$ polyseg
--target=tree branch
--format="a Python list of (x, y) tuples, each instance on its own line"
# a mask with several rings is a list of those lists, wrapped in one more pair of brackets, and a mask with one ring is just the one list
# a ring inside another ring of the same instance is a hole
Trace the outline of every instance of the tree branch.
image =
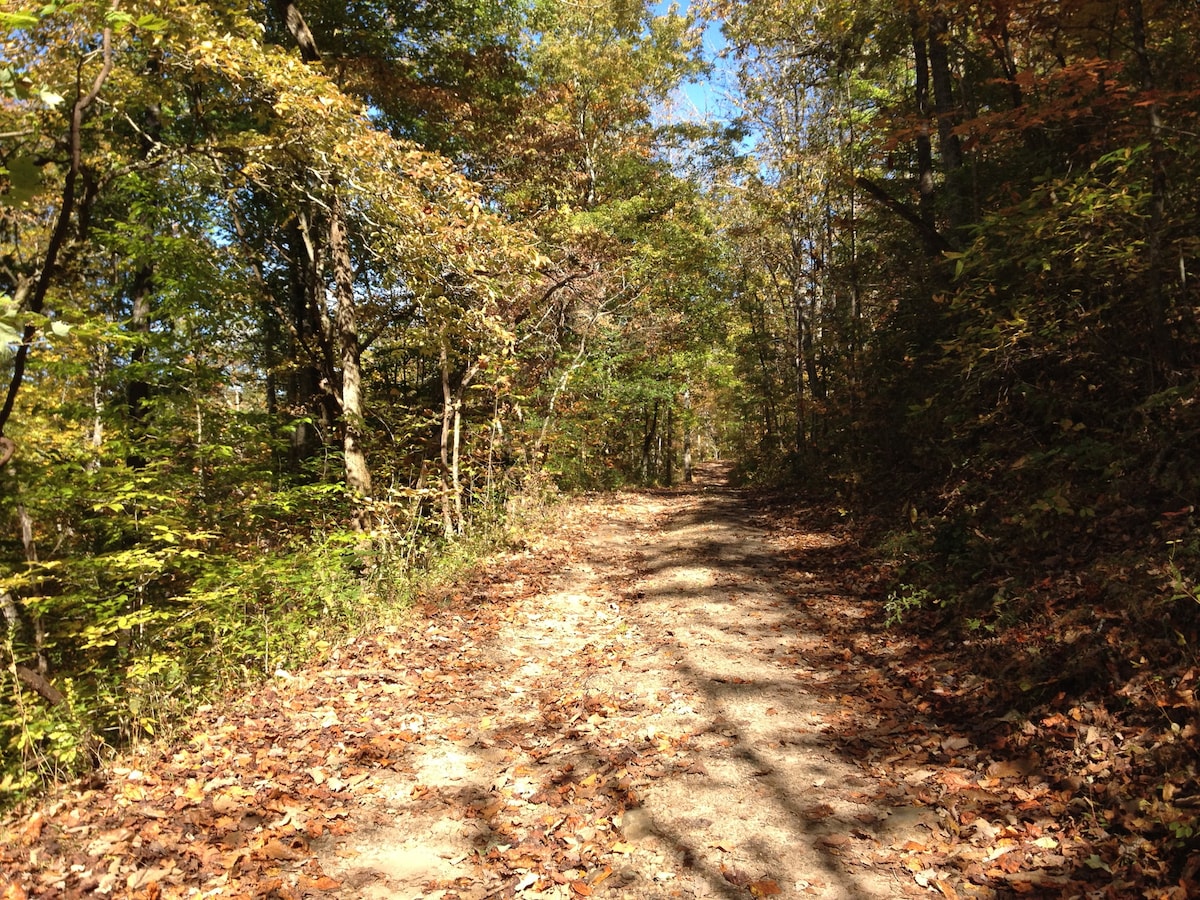
[[(76, 209), (76, 183), (82, 173), (82, 129), (84, 113), (96, 100), (113, 67), (112, 38), (111, 28), (105, 28), (102, 33), (102, 65), (86, 94), (82, 93), (81, 72), (77, 74), (76, 99), (72, 107), (69, 136), (70, 162), (64, 179), (60, 210), (49, 240), (41, 270), (29, 296), (27, 310), (35, 314), (41, 314), (55, 272), (59, 254), (66, 244), (71, 219)], [(16, 397), (22, 383), (30, 346), (37, 333), (35, 325), (25, 325), (22, 341), (13, 359), (13, 371), (3, 406), (0, 410), (0, 437), (12, 413)]]
[(275, 0), (274, 4), (276, 12), (286, 28), (296, 42), (300, 51), (302, 60), (307, 63), (319, 62), (321, 58), (315, 39), (300, 12), (291, 0)]
[(65, 702), (66, 698), (47, 678), (35, 671), (25, 666), (17, 664), (15, 668), (15, 674), (18, 680), (41, 696), (53, 706), (57, 706)]
[(864, 176), (855, 177), (855, 183), (881, 205), (914, 226), (933, 256), (957, 250), (956, 245), (933, 226), (922, 218), (910, 205), (893, 197), (882, 187)]

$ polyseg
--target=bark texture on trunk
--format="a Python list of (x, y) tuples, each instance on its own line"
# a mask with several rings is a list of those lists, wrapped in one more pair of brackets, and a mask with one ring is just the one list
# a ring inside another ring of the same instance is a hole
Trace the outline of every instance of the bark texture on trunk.
[(955, 132), (960, 117), (954, 94), (953, 79), (949, 55), (949, 25), (941, 14), (934, 14), (929, 23), (928, 55), (931, 83), (938, 129), (940, 159), (946, 182), (946, 211), (951, 229), (966, 225), (969, 219), (969, 198), (964, 194), (961, 174), (964, 162), (961, 140)]
[(371, 477), (363, 444), (365, 430), (363, 389), (361, 371), (361, 351), (358, 338), (356, 305), (353, 287), (353, 269), (349, 239), (344, 220), (344, 211), (339, 188), (335, 184), (329, 211), (329, 236), (333, 267), (336, 304), (335, 329), (342, 371), (341, 398), (344, 438), (343, 448), (346, 484), (349, 490), (362, 497), (370, 497), (372, 488)]
[(935, 222), (934, 202), (935, 189), (932, 142), (928, 125), (931, 113), (929, 97), (929, 64), (926, 40), (917, 17), (913, 14), (911, 21), (915, 70), (914, 96), (916, 111), (919, 121), (917, 135), (915, 139), (919, 201), (919, 218), (932, 229)]
[[(1168, 181), (1163, 143), (1164, 124), (1159, 103), (1151, 102), (1147, 107), (1152, 174), (1151, 183), (1150, 212), (1146, 233), (1147, 301), (1146, 316), (1149, 335), (1149, 388), (1155, 391), (1169, 382), (1175, 361), (1168, 321), (1168, 307), (1163, 268), (1164, 256), (1163, 232), (1165, 225)], [(1152, 95), (1158, 87), (1148, 45), (1145, 13), (1142, 0), (1128, 0), (1128, 14), (1130, 19), (1134, 51), (1137, 60), (1142, 90)]]

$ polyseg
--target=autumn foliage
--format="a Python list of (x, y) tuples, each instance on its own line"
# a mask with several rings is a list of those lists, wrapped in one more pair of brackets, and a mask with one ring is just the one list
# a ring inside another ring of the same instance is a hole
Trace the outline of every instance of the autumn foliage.
[[(1028, 730), (978, 735), (1055, 766), (1086, 758), (1091, 794), (1096, 867), (1128, 882), (1194, 879), (1196, 770), (1179, 748), (1193, 739), (1200, 602), (1197, 211), (1200, 207), (1200, 15), (1195, 4), (1149, 0), (705, 0), (684, 11), (619, 0), (343, 4), (113, 3), (84, 0), (0, 8), (0, 803), (82, 775), (215, 698), (320, 652), (409, 598), (412, 573), (449, 564), (477, 534), (503, 535), (516, 510), (552, 489), (684, 484), (700, 457), (736, 457), (743, 480), (822, 498), (871, 548), (870, 613), (918, 649), (889, 675), (928, 695), (929, 667), (983, 666), (995, 675), (977, 686), (997, 717), (1021, 716)], [(944, 787), (958, 792), (1008, 790), (1003, 804), (1074, 815), (1060, 783), (1024, 799), (1000, 770)], [(731, 89), (721, 123), (679, 113), (680, 85), (712, 77)], [(984, 765), (968, 746), (919, 736), (920, 752)], [(187, 799), (204, 826), (227, 826), (211, 792)], [(1154, 844), (1154, 864), (1135, 872), (1123, 834)]]

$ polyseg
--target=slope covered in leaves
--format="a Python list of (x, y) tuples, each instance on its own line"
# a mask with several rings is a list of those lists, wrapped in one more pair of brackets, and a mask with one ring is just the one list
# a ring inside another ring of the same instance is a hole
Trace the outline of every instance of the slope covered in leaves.
[(198, 717), (190, 741), (150, 749), (2, 824), (3, 897), (303, 897), (552, 898), (1009, 896), (1186, 896), (1195, 890), (1195, 861), (1162, 828), (1138, 830), (1129, 802), (1191, 790), (1177, 778), (1159, 791), (1167, 729), (1133, 733), (1109, 697), (1020, 712), (997, 676), (995, 647), (940, 647), (883, 630), (875, 585), (879, 570), (845, 531), (809, 514), (782, 513), (709, 479), (694, 490), (608, 496), (571, 504), (557, 530), (495, 560), (468, 585), (428, 601), (411, 624), (344, 644), (321, 667), (280, 677), (261, 691)]

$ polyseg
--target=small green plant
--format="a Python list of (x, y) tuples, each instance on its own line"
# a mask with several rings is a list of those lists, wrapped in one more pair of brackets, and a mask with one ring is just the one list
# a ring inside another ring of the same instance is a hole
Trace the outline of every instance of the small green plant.
[(886, 615), (884, 626), (889, 628), (901, 623), (907, 615), (914, 611), (938, 605), (940, 601), (927, 589), (904, 584), (891, 592), (884, 604)]
[(1166, 569), (1173, 601), (1190, 600), (1200, 604), (1200, 588), (1195, 581), (1184, 573), (1177, 561), (1177, 553), (1181, 543), (1179, 540), (1168, 541), (1169, 548)]
[(1167, 827), (1169, 828), (1176, 840), (1182, 843), (1191, 838), (1196, 834), (1196, 825), (1194, 821), (1175, 821), (1167, 823)]

